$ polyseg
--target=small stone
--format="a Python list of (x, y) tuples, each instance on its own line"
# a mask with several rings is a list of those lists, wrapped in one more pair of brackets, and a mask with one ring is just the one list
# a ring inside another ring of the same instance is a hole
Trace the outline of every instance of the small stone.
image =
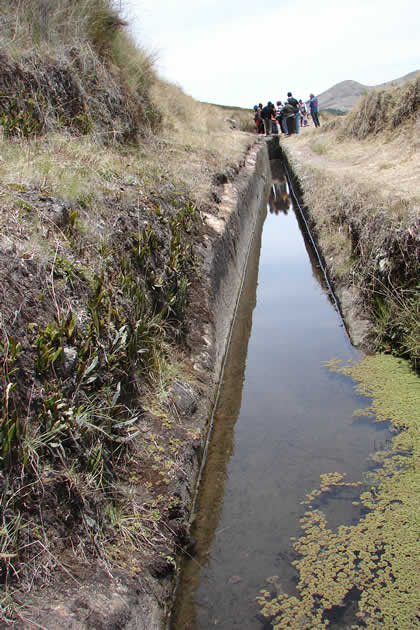
[(237, 575), (234, 575), (230, 577), (228, 581), (229, 584), (235, 584), (239, 583), (243, 581), (243, 579), (242, 577)]
[(65, 347), (64, 348), (64, 367), (67, 372), (71, 372), (77, 360), (78, 356), (77, 350), (73, 347), (67, 346)]
[(63, 227), (67, 225), (69, 219), (69, 215), (68, 210), (65, 206), (59, 203), (55, 203), (50, 207), (50, 211), (52, 215), (52, 219), (58, 227)]
[(170, 392), (170, 397), (179, 414), (193, 415), (197, 408), (196, 398), (196, 394), (188, 384), (177, 380), (173, 385)]

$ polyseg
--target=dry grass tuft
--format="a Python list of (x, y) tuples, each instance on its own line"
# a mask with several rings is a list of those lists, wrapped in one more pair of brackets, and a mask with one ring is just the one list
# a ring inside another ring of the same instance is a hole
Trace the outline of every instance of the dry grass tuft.
[(62, 51), (71, 46), (79, 47), (81, 43), (90, 45), (102, 55), (109, 51), (116, 34), (125, 23), (109, 0), (11, 0), (6, 7), (2, 7), (1, 18), (3, 25), (1, 44), (17, 55), (24, 56), (32, 51), (34, 47), (39, 50)]
[[(171, 138), (183, 144), (213, 152), (219, 155), (223, 162), (229, 163), (237, 154), (237, 150), (250, 143), (243, 134), (232, 134), (232, 120), (235, 120), (234, 110), (199, 102), (183, 92), (181, 88), (163, 81), (157, 81), (154, 85), (152, 92), (155, 101), (162, 112), (165, 123), (161, 131), (163, 138)], [(246, 112), (246, 116), (253, 118), (250, 113)], [(237, 116), (239, 125), (240, 121)]]
[(0, 74), (0, 123), (8, 135), (28, 136), (66, 127), (78, 135), (94, 132), (105, 142), (133, 139), (148, 128), (154, 128), (161, 118), (150, 97), (150, 90), (155, 78), (153, 56), (135, 44), (124, 30), (125, 24), (111, 0), (21, 0), (11, 2), (1, 13), (0, 55), (2, 70)]
[(230, 120), (230, 112), (217, 106), (198, 102), (184, 92), (177, 86), (160, 80), (155, 82), (152, 91), (152, 96), (162, 114), (162, 121), (154, 137), (149, 137), (148, 160), (162, 162), (161, 156), (164, 152), (168, 157), (165, 163), (165, 168), (173, 181), (181, 181), (194, 191), (194, 196), (198, 202), (208, 201), (208, 197), (215, 170), (223, 170), (229, 167), (237, 168), (239, 162), (251, 143), (250, 137), (238, 129), (232, 130)]
[(341, 138), (356, 138), (360, 140), (369, 136), (392, 131), (408, 122), (417, 114), (420, 102), (420, 74), (417, 78), (401, 87), (391, 87), (369, 91), (343, 121)]

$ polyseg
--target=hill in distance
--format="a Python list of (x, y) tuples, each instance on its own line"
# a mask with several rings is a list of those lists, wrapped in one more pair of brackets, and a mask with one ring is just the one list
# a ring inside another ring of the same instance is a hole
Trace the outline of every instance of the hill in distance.
[(376, 86), (369, 86), (350, 80), (346, 80), (336, 84), (327, 90), (320, 94), (318, 96), (320, 110), (333, 109), (345, 112), (349, 111), (365, 92), (377, 88), (401, 85), (415, 77), (420, 70), (416, 70), (404, 76)]

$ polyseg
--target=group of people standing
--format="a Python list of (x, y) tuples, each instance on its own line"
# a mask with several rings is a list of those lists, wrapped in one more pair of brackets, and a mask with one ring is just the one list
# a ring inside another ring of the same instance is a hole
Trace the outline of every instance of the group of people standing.
[(257, 133), (264, 133), (267, 135), (284, 133), (286, 135), (290, 135), (294, 133), (299, 133), (300, 127), (306, 127), (308, 124), (308, 106), (311, 117), (316, 128), (320, 126), (318, 114), (318, 99), (311, 93), (309, 98), (308, 105), (304, 102), (293, 97), (292, 92), (287, 92), (287, 100), (283, 103), (278, 100), (275, 106), (270, 100), (264, 107), (262, 103), (254, 106), (254, 120), (256, 125)]

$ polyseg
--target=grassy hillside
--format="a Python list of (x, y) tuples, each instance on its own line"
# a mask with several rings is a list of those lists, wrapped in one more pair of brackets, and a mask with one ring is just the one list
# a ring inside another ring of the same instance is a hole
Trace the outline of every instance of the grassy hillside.
[(129, 580), (136, 574), (141, 590), (151, 575), (169, 576), (174, 570), (173, 549), (186, 541), (186, 507), (178, 491), (179, 482), (204, 439), (173, 402), (178, 391), (187, 391), (196, 376), (189, 362), (188, 338), (194, 326), (200, 335), (199, 277), (201, 270), (195, 251), (206, 230), (203, 212), (217, 212), (217, 181), (235, 173), (252, 138), (231, 131), (227, 112), (195, 102), (181, 90), (157, 79), (150, 55), (132, 42), (114, 6), (106, 0), (18, 0), (0, 4), (0, 283), (2, 294), (0, 320), (0, 395), (2, 400), (0, 470), (0, 580), (0, 626), (31, 627), (34, 609), (29, 594), (50, 586), (56, 591), (72, 574), (99, 582), (95, 570), (106, 576), (117, 570)]

